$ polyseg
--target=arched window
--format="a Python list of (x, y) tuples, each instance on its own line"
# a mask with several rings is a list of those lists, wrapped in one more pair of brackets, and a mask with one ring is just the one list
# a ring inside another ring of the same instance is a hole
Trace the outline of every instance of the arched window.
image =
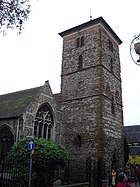
[(50, 107), (46, 104), (42, 106), (38, 111), (35, 118), (34, 131), (34, 135), (38, 137), (38, 138), (42, 138), (40, 137), (49, 139), (51, 138), (53, 123), (53, 117)]
[(14, 137), (12, 133), (8, 127), (4, 126), (0, 129), (0, 159), (5, 157), (10, 150), (12, 146), (14, 143)]
[(78, 65), (78, 70), (81, 71), (83, 67), (83, 58), (81, 54), (78, 59), (79, 67)]
[(81, 136), (80, 135), (76, 135), (74, 138), (74, 139), (73, 143), (75, 147), (81, 147), (82, 144), (81, 140)]
[(81, 48), (84, 44), (84, 36), (82, 36), (81, 39)]
[(80, 45), (80, 38), (77, 38), (76, 43), (76, 44), (77, 49)]
[(76, 47), (79, 48), (77, 47), (82, 47), (84, 44), (84, 36), (80, 37), (79, 36), (76, 40)]

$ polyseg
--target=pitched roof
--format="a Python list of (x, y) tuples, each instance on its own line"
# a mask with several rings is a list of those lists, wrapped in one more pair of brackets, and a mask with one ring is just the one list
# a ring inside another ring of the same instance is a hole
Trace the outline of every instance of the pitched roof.
[(62, 37), (63, 37), (67, 35), (71, 34), (75, 32), (77, 32), (81, 30), (89, 27), (94, 25), (101, 24), (103, 25), (105, 29), (109, 31), (119, 44), (123, 43), (122, 42), (120, 39), (108, 24), (102, 17), (99, 17), (93, 20), (91, 20), (87, 22), (72, 28), (67, 30), (60, 33), (58, 34)]
[[(129, 146), (129, 148), (130, 155), (140, 155), (140, 125), (133, 125), (129, 126), (124, 126), (124, 130), (126, 139), (128, 143), (128, 144), (132, 144)], [(134, 145), (134, 143), (138, 143), (138, 145)]]
[(140, 155), (140, 146), (129, 146), (129, 151), (130, 155)]
[(128, 143), (136, 142), (140, 142), (140, 125), (132, 125), (130, 126), (126, 126), (124, 127), (125, 133), (126, 138)]
[(40, 87), (38, 87), (29, 89), (16, 92), (10, 93), (8, 94), (0, 95), (0, 119), (6, 118), (17, 117), (22, 113), (23, 113), (25, 109), (36, 95), (39, 91), (42, 86)]

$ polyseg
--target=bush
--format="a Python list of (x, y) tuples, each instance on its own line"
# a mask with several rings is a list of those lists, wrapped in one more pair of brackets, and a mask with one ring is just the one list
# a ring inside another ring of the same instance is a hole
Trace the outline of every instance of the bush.
[[(35, 151), (33, 155), (32, 156), (32, 183), (36, 186), (46, 186), (46, 184), (50, 184), (50, 182), (53, 182), (54, 175), (56, 171), (65, 166), (65, 161), (68, 157), (68, 153), (65, 148), (61, 145), (57, 144), (50, 140), (42, 139), (35, 138), (34, 141), (35, 147)], [(12, 171), (12, 176), (14, 179), (14, 184), (17, 185), (27, 185), (29, 180), (29, 174), (30, 158), (30, 154), (28, 150), (28, 146), (27, 139), (23, 138), (25, 139), (21, 139), (18, 143), (18, 145), (14, 145), (11, 150), (8, 157), (7, 163), (9, 163), (8, 166), (13, 168)]]

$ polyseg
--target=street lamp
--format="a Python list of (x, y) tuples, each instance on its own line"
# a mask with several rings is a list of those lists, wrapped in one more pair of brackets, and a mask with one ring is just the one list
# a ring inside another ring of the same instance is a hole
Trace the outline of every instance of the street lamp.
[(131, 57), (135, 64), (139, 65), (140, 67), (140, 33), (138, 36), (134, 36), (134, 38), (131, 43), (130, 46), (130, 53)]

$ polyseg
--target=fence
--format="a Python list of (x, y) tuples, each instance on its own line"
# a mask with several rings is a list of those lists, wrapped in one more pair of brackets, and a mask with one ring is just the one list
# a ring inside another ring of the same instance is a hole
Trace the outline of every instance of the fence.
[(102, 181), (106, 178), (105, 167), (105, 163), (101, 160), (93, 160), (89, 158), (85, 159), (83, 159), (77, 160), (79, 159), (69, 160), (67, 161), (64, 169), (59, 171), (59, 177), (63, 182), (63, 184), (80, 183), (88, 182), (89, 184), (89, 185), (101, 187), (102, 185)]
[[(33, 157), (32, 178), (32, 182), (31, 180), (32, 187), (51, 187), (54, 181), (55, 181), (59, 179), (64, 183), (62, 184), (78, 183), (87, 182), (90, 184), (89, 185), (101, 187), (102, 186), (101, 182), (105, 177), (105, 163), (100, 160), (96, 161), (89, 158), (85, 159), (75, 160), (67, 160), (63, 168), (57, 168), (53, 170), (56, 166), (56, 162), (52, 160), (48, 159), (49, 166), (45, 166), (46, 161), (45, 160), (44, 164), (42, 159), (37, 161), (37, 163), (36, 164), (34, 159)], [(19, 156), (17, 160), (13, 160), (12, 157), (8, 159), (6, 158), (1, 159), (0, 164), (0, 187), (28, 187), (29, 177), (29, 157), (22, 159), (19, 154)], [(47, 175), (47, 171), (53, 169), (51, 170), (55, 172), (50, 175)], [(62, 161), (56, 161), (60, 163)]]
[[(20, 160), (21, 163), (23, 163), (24, 161), (24, 164), (20, 164), (15, 160), (11, 159), (13, 158), (8, 159), (6, 158), (2, 158), (0, 162), (0, 187), (19, 187), (23, 186), (24, 183), (26, 185), (28, 181), (28, 177), (26, 176), (29, 174), (25, 174), (26, 172), (27, 170), (28, 172), (27, 163), (26, 165), (27, 162), (28, 164), (29, 160), (27, 157), (26, 162), (25, 164), (25, 162), (25, 161)], [(24, 181), (22, 180), (23, 176), (24, 174)]]

